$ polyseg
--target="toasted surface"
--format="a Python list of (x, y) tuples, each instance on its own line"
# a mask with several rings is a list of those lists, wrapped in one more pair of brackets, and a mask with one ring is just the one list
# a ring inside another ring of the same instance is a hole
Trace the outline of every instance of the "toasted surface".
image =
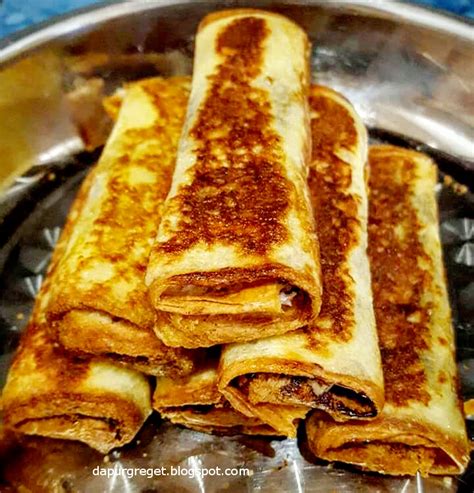
[(50, 299), (51, 283), (67, 244), (67, 239), (76, 225), (82, 200), (89, 190), (92, 180), (88, 177), (73, 205), (63, 232), (52, 258), (49, 273), (43, 284), (36, 300), (34, 310), (8, 374), (2, 397), (4, 425), (8, 428), (21, 433), (43, 435), (48, 437), (80, 440), (103, 453), (129, 442), (133, 438), (151, 411), (150, 387), (147, 379), (138, 372), (105, 361), (95, 360), (88, 357), (81, 359), (67, 353), (52, 337), (52, 330), (45, 317), (46, 310)]
[(436, 183), (436, 167), (428, 157), (422, 154), (390, 146), (376, 146), (370, 149), (370, 180), (369, 253), (373, 281), (374, 303), (385, 381), (386, 403), (380, 416), (372, 422), (338, 424), (324, 416), (315, 414), (308, 422), (307, 427), (310, 445), (316, 455), (326, 459), (353, 463), (365, 469), (391, 474), (457, 474), (463, 471), (469, 459), (466, 431), (457, 390), (457, 372), (454, 353), (454, 343), (438, 228), (438, 213), (434, 190)]
[[(158, 316), (156, 331), (168, 345), (192, 347), (251, 339), (293, 330), (312, 320), (319, 310), (321, 292), (317, 243), (306, 181), (307, 167), (310, 146), (308, 110), (306, 100), (309, 81), (309, 44), (305, 33), (288, 19), (270, 13), (243, 9), (204, 19), (197, 34), (192, 88), (171, 189), (164, 207), (163, 217), (150, 258), (146, 279), (154, 307), (166, 315)], [(293, 293), (295, 303), (283, 304), (286, 293)], [(259, 291), (260, 304), (248, 295), (249, 290)]]
[(222, 393), (233, 408), (249, 418), (257, 418), (263, 423), (275, 430), (275, 434), (292, 438), (296, 437), (299, 422), (306, 416), (309, 411), (309, 407), (301, 405), (293, 405), (265, 403), (251, 403), (241, 391), (235, 387), (229, 386)]
[(193, 356), (189, 351), (166, 347), (154, 334), (155, 313), (149, 301), (144, 276), (156, 226), (160, 219), (161, 206), (169, 190), (179, 136), (183, 122), (189, 87), (188, 78), (172, 78), (168, 80), (155, 78), (127, 85), (116, 123), (98, 164), (91, 172), (89, 192), (83, 197), (75, 227), (70, 234), (52, 285), (51, 302), (48, 307), (47, 318), (56, 328), (60, 342), (70, 351), (106, 356), (124, 364), (154, 375), (187, 373), (192, 370)]
[[(250, 406), (269, 404), (324, 409), (338, 420), (373, 417), (381, 410), (384, 401), (382, 372), (372, 302), (369, 267), (366, 253), (367, 241), (367, 194), (365, 180), (365, 167), (367, 155), (367, 135), (362, 122), (349, 102), (336, 92), (321, 86), (311, 86), (310, 101), (312, 137), (312, 157), (309, 176), (310, 191), (321, 251), (321, 259), (323, 290), (321, 311), (317, 319), (304, 329), (282, 335), (242, 344), (230, 344), (224, 349), (220, 369), (220, 388), (225, 395), (231, 390), (229, 400), (233, 403), (236, 393)], [(277, 412), (268, 414), (270, 420), (274, 420)]]
[(161, 410), (161, 415), (172, 422), (200, 432), (213, 433), (215, 432), (226, 435), (244, 434), (249, 435), (277, 435), (274, 429), (269, 426), (264, 424), (257, 418), (250, 418), (236, 411), (228, 405), (221, 407), (213, 406), (205, 407), (193, 406), (189, 408), (169, 408)]
[(176, 379), (165, 377), (158, 378), (153, 397), (153, 407), (159, 411), (164, 408), (199, 405), (208, 406), (214, 404), (219, 404), (223, 402), (223, 396), (218, 392), (217, 385), (217, 363), (214, 357), (211, 360), (205, 361), (189, 375)]
[(152, 330), (143, 328), (124, 319), (118, 319), (107, 313), (87, 309), (69, 310), (56, 324), (56, 328), (61, 344), (70, 351), (79, 355), (96, 354), (147, 374), (156, 375), (168, 374), (173, 375), (187, 374), (192, 371), (196, 355), (192, 355), (189, 351), (166, 347)]
[(218, 391), (217, 384), (218, 376), (217, 371), (218, 355), (214, 354), (206, 360), (202, 361), (200, 366), (190, 375), (176, 379), (171, 379), (166, 377), (158, 378), (153, 397), (153, 407), (165, 418), (176, 424), (180, 424), (198, 431), (211, 432), (218, 432), (226, 434), (262, 434), (276, 435), (276, 431), (255, 417), (249, 417), (235, 410)]
[(4, 416), (5, 426), (21, 433), (41, 435), (56, 438), (79, 440), (104, 453), (131, 441), (151, 411), (149, 385), (145, 377), (135, 371), (103, 361), (95, 361), (75, 358), (68, 355), (49, 338), (47, 326), (36, 321), (34, 316), (24, 335), (22, 344), (10, 370), (3, 394)]
[(450, 475), (459, 474), (467, 464), (465, 457), (460, 464), (457, 459), (466, 455), (465, 445), (450, 443), (448, 439), (440, 429), (420, 420), (414, 419), (408, 414), (402, 414), (398, 416), (394, 413), (383, 411), (382, 416), (374, 421), (340, 423), (336, 425), (329, 417), (316, 413), (309, 418), (306, 425), (311, 448), (317, 456), (329, 460), (354, 464), (365, 470), (392, 475), (416, 475), (418, 471), (424, 476), (429, 474)]
[(463, 405), (464, 415), (467, 417), (474, 416), (474, 399), (467, 399), (469, 400), (465, 400)]

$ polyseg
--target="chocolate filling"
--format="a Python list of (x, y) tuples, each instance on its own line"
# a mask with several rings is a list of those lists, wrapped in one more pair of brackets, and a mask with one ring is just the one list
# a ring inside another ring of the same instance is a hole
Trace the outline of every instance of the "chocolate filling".
[[(257, 374), (250, 374), (237, 378), (233, 383), (251, 402), (258, 403), (255, 395), (259, 391), (251, 392), (251, 382), (259, 380), (261, 387), (265, 386), (265, 396), (261, 396), (260, 402), (265, 402), (277, 404), (300, 405), (321, 409), (350, 417), (367, 418), (376, 416), (377, 411), (371, 399), (363, 393), (335, 384), (328, 384), (322, 380), (305, 377), (259, 373)], [(315, 391), (315, 387), (323, 388), (321, 393)]]
[(191, 411), (196, 414), (200, 414), (203, 415), (207, 414), (215, 409), (215, 405), (187, 405), (183, 406), (175, 407), (175, 406), (163, 408), (164, 411), (169, 412), (180, 412)]

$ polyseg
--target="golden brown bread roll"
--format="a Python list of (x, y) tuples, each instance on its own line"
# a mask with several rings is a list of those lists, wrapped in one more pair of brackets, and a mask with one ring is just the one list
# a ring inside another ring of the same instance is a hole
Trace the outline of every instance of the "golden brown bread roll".
[(319, 311), (321, 291), (317, 242), (306, 180), (310, 145), (309, 117), (307, 103), (309, 83), (309, 42), (303, 30), (285, 17), (263, 11), (242, 9), (212, 14), (204, 19), (197, 32), (192, 88), (170, 193), (167, 199), (146, 276), (153, 305), (158, 311), (156, 333), (170, 346), (197, 347), (253, 339), (294, 330), (313, 320)]
[(76, 227), (84, 201), (93, 184), (92, 175), (88, 175), (70, 211), (67, 222), (52, 258), (49, 274), (45, 280), (37, 297), (33, 313), (21, 341), (8, 374), (2, 397), (4, 425), (7, 429), (22, 433), (81, 441), (103, 453), (131, 441), (151, 411), (151, 389), (147, 378), (138, 372), (109, 362), (88, 357), (78, 358), (66, 352), (52, 337), (52, 330), (45, 317), (50, 297), (52, 281), (67, 247), (68, 239)]
[(461, 474), (469, 462), (469, 451), (464, 420), (457, 392), (457, 376), (454, 341), (438, 228), (438, 211), (434, 191), (437, 175), (436, 167), (428, 157), (422, 154), (391, 146), (375, 146), (370, 151), (369, 257), (371, 263), (376, 321), (379, 336), (384, 374), (386, 402), (382, 413), (374, 421), (338, 423), (322, 413), (316, 413), (307, 421), (307, 431), (310, 447), (319, 458), (356, 464), (364, 469), (392, 475), (417, 474)]
[(68, 350), (83, 354), (100, 355), (149, 374), (184, 374), (193, 370), (194, 354), (188, 350), (168, 348), (154, 334), (155, 312), (149, 301), (144, 279), (145, 271), (162, 205), (168, 192), (174, 167), (178, 141), (182, 126), (189, 89), (189, 79), (177, 77), (166, 80), (155, 78), (126, 86), (119, 115), (98, 164), (91, 172), (91, 189), (84, 199), (74, 229), (69, 236), (51, 288), (51, 298), (46, 315), (50, 324), (56, 329), (60, 341)]

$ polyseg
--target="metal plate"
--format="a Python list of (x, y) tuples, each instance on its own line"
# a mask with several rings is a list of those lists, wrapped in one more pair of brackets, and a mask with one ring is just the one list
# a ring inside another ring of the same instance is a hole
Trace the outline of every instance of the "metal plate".
[[(0, 388), (6, 372), (75, 190), (91, 163), (95, 161), (110, 124), (100, 110), (100, 99), (125, 81), (156, 74), (168, 75), (191, 73), (193, 37), (199, 19), (208, 12), (222, 6), (223, 2), (188, 2), (133, 1), (91, 10), (36, 31), (0, 49), (0, 146), (3, 172), (11, 170), (0, 199)], [(351, 99), (371, 129), (372, 139), (422, 149), (435, 157), (441, 171), (468, 185), (474, 180), (474, 31), (471, 25), (418, 8), (391, 2), (327, 2), (252, 2), (252, 6), (271, 7), (298, 21), (308, 30), (313, 42), (312, 64), (315, 80), (339, 90)], [(29, 439), (22, 443), (4, 466), (4, 475), (32, 491), (82, 491), (143, 492), (147, 491), (232, 492), (422, 491), (455, 491), (458, 486), (468, 492), (470, 471), (461, 479), (397, 479), (356, 472), (343, 466), (330, 468), (314, 461), (306, 449), (303, 432), (298, 440), (266, 440), (206, 435), (160, 423), (155, 417), (141, 431), (138, 442), (104, 458), (83, 445), (44, 439)], [(441, 211), (441, 229), (456, 331), (464, 397), (474, 397), (474, 195), (442, 179), (437, 192)], [(196, 476), (128, 477), (126, 473), (107, 478), (92, 474), (96, 465), (115, 471), (132, 467), (168, 467), (181, 465)], [(199, 470), (215, 467), (246, 467), (254, 473), (250, 477), (216, 476), (200, 477)], [(245, 2), (225, 2), (225, 6), (243, 6)], [(11, 177), (22, 171), (20, 179)]]

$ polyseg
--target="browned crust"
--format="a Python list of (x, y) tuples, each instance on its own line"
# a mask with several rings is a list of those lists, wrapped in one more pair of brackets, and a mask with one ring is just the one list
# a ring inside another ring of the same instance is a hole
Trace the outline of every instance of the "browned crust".
[[(84, 234), (89, 234), (88, 245), (93, 252), (80, 260), (78, 270), (89, 268), (97, 260), (114, 268), (114, 279), (104, 283), (92, 282), (87, 286), (77, 284), (76, 272), (66, 274), (68, 257), (56, 256), (61, 265), (54, 277), (52, 296), (46, 315), (62, 344), (71, 351), (110, 357), (116, 361), (141, 371), (156, 375), (165, 373), (184, 374), (192, 370), (194, 354), (185, 350), (166, 347), (152, 331), (156, 316), (148, 298), (148, 292), (144, 282), (144, 274), (152, 239), (161, 204), (167, 195), (171, 179), (178, 140), (184, 118), (189, 90), (189, 78), (175, 77), (168, 80), (157, 78), (147, 79), (134, 84), (142, 89), (152, 101), (158, 115), (154, 124), (144, 129), (132, 128), (126, 131), (121, 142), (121, 156), (105, 156), (88, 176), (87, 191), (101, 174), (106, 174), (108, 182), (102, 193), (107, 195), (93, 224)], [(130, 164), (139, 166), (150, 173), (156, 183), (128, 183), (126, 169)], [(160, 140), (160, 149), (136, 158), (134, 153), (138, 143), (148, 139)], [(113, 281), (117, 278), (125, 280), (132, 289), (125, 300), (116, 298)], [(77, 216), (82, 215), (88, 191), (74, 205)], [(128, 260), (127, 253), (139, 245), (145, 253), (134, 256), (134, 263)], [(73, 230), (63, 232), (61, 241), (68, 244)]]
[(227, 268), (216, 271), (205, 271), (201, 272), (197, 271), (190, 273), (172, 276), (167, 282), (167, 288), (175, 286), (192, 285), (202, 287), (222, 288), (235, 284), (246, 284), (250, 285), (260, 283), (276, 281), (282, 284), (290, 284), (309, 292), (313, 292), (314, 282), (310, 275), (306, 275), (296, 272), (292, 269), (282, 264), (276, 263), (264, 263), (261, 265), (250, 268)]
[[(170, 287), (183, 284), (206, 285), (229, 282), (225, 277), (248, 277), (237, 269), (221, 273), (200, 272), (163, 279), (153, 271), (154, 259), (164, 258), (177, 262), (199, 242), (205, 245), (231, 246), (237, 256), (251, 255), (257, 264), (271, 263), (271, 254), (290, 240), (290, 231), (287, 219), (289, 211), (296, 214), (301, 228), (308, 232), (308, 244), (304, 250), (313, 254), (308, 271), (294, 274), (302, 274), (297, 281), (307, 284), (304, 288), (312, 302), (299, 311), (299, 326), (303, 326), (319, 311), (320, 295), (319, 275), (315, 274), (318, 254), (316, 242), (312, 242), (314, 226), (305, 193), (298, 193), (297, 185), (307, 187), (303, 176), (298, 167), (298, 183), (288, 179), (287, 162), (282, 136), (275, 127), (270, 91), (253, 83), (261, 74), (266, 54), (266, 42), (271, 34), (272, 25), (260, 16), (238, 16), (222, 27), (212, 41), (218, 62), (214, 71), (207, 77), (205, 93), (196, 108), (195, 114), (189, 116), (190, 128), (186, 130), (185, 141), (192, 141), (192, 153), (195, 158), (187, 173), (191, 179), (183, 181), (166, 203), (166, 210), (160, 231), (166, 231), (163, 240), (155, 243), (148, 272), (149, 287), (152, 303), (158, 310), (167, 310), (160, 301)], [(222, 322), (214, 319), (204, 328), (190, 319), (188, 328), (186, 319), (167, 316), (165, 322), (159, 320), (158, 325), (170, 323), (183, 332), (191, 332), (187, 338), (176, 331), (176, 338), (167, 327), (156, 329), (167, 345), (194, 347), (233, 341), (232, 336), (223, 339), (216, 326), (213, 332), (215, 338), (206, 340), (206, 332), (210, 325)], [(252, 327), (253, 321), (244, 327), (237, 336), (238, 340), (249, 340), (290, 330), (294, 327), (281, 318), (274, 320), (279, 328), (262, 334), (260, 325)], [(301, 84), (297, 84), (292, 98), (307, 111), (306, 95), (309, 79), (309, 65), (298, 66)], [(305, 125), (306, 133), (301, 140), (302, 151), (309, 151), (309, 127)], [(169, 216), (173, 216), (178, 223), (166, 230)], [(261, 279), (254, 274), (254, 283)], [(241, 321), (229, 315), (237, 324)]]
[[(147, 415), (139, 406), (128, 399), (107, 391), (80, 389), (83, 384), (87, 385), (87, 379), (96, 361), (89, 357), (79, 358), (67, 353), (57, 344), (50, 339), (46, 326), (36, 320), (41, 316), (40, 305), (46, 295), (49, 280), (46, 280), (40, 293), (33, 317), (21, 339), (20, 345), (9, 372), (6, 386), (3, 393), (5, 426), (22, 433), (81, 440), (102, 453), (130, 441), (138, 431)], [(19, 386), (23, 379), (28, 386), (21, 394)], [(112, 419), (115, 426), (104, 426)], [(58, 422), (58, 430), (54, 429), (53, 422)], [(41, 389), (33, 387), (38, 381)], [(78, 419), (71, 419), (75, 414)]]
[[(53, 278), (58, 267), (59, 261), (64, 253), (67, 243), (67, 239), (73, 230), (83, 203), (92, 185), (92, 178), (90, 174), (85, 179), (72, 205), (62, 232), (52, 256), (47, 275), (36, 298), (31, 318), (23, 333), (8, 374), (9, 378), (19, 376), (31, 371), (43, 372), (48, 380), (57, 384), (57, 388), (66, 388), (69, 383), (78, 383), (83, 379), (89, 370), (90, 362), (90, 357), (85, 358), (79, 362), (67, 357), (66, 353), (54, 342), (48, 329), (44, 324), (45, 310), (49, 301), (49, 295)], [(51, 365), (52, 361), (56, 361), (58, 365)], [(5, 397), (5, 390), (8, 386), (8, 379), (3, 395)]]
[[(159, 218), (160, 205), (164, 200), (168, 192), (173, 172), (176, 150), (185, 114), (185, 106), (188, 96), (188, 79), (177, 77), (167, 81), (158, 78), (143, 81), (138, 85), (151, 98), (159, 116), (154, 124), (146, 128), (132, 128), (126, 131), (121, 139), (122, 151), (120, 156), (102, 157), (98, 164), (91, 172), (93, 182), (103, 172), (107, 177), (106, 188), (100, 192), (108, 196), (101, 205), (99, 214), (87, 232), (91, 237), (88, 244), (94, 247), (94, 254), (81, 259), (79, 269), (89, 267), (95, 259), (114, 266), (116, 278), (121, 277), (132, 283), (134, 290), (128, 297), (126, 306), (117, 302), (110, 282), (103, 283), (91, 282), (88, 289), (76, 289), (74, 282), (62, 275), (67, 265), (67, 259), (61, 259), (62, 267), (58, 272), (47, 319), (52, 323), (69, 310), (76, 308), (87, 308), (106, 312), (134, 323), (139, 327), (152, 328), (154, 321), (154, 311), (149, 302), (144, 277), (149, 252), (144, 251), (154, 237), (154, 227)], [(148, 170), (154, 176), (154, 183), (139, 183), (131, 186), (124, 171), (132, 163)], [(156, 139), (160, 134), (160, 154), (143, 155), (138, 163), (134, 161), (134, 154), (137, 144), (148, 139)], [(139, 243), (145, 253), (132, 264), (127, 253)]]
[[(386, 144), (379, 144), (370, 146), (369, 167), (372, 157), (380, 156), (383, 155), (393, 157), (405, 157), (416, 160), (420, 158), (426, 159), (427, 155), (424, 154), (417, 151), (412, 150), (392, 145)], [(370, 189), (372, 190), (373, 186), (371, 184)]]
[[(384, 415), (379, 419), (363, 422), (335, 423), (321, 413), (315, 412), (308, 420), (306, 425), (309, 443), (315, 454), (328, 460), (345, 461), (344, 452), (344, 445), (359, 444), (366, 447), (370, 446), (371, 441), (387, 445), (385, 452), (376, 458), (376, 463), (358, 463), (352, 459), (348, 461), (365, 469), (392, 475), (415, 475), (418, 471), (425, 476), (429, 474), (456, 474), (461, 472), (469, 460), (464, 442), (447, 436), (443, 429), (434, 425), (426, 425), (417, 420), (407, 418), (399, 419), (393, 416)], [(402, 460), (399, 456), (390, 453), (389, 444), (393, 443), (403, 445), (411, 442), (416, 449), (416, 441), (421, 446), (432, 448), (445, 453), (451, 458), (451, 466), (431, 467), (427, 469), (419, 469), (423, 466), (419, 462)], [(454, 458), (462, 463), (456, 465)]]
[(218, 354), (209, 356), (192, 375), (178, 379), (163, 378), (158, 379), (153, 398), (153, 407), (165, 418), (176, 424), (180, 424), (189, 428), (205, 432), (217, 432), (227, 434), (267, 434), (274, 435), (278, 434), (273, 428), (261, 422), (258, 418), (245, 415), (234, 409), (219, 391), (217, 387), (217, 374)]
[[(77, 439), (86, 443), (93, 448), (104, 453), (131, 441), (146, 418), (134, 404), (111, 393), (104, 393), (100, 395), (94, 395), (80, 392), (54, 391), (28, 398), (24, 400), (20, 397), (9, 402), (4, 412), (5, 425), (9, 428), (22, 433), (55, 437), (55, 431), (47, 426), (48, 419), (54, 420), (61, 419), (71, 421), (71, 428), (74, 428), (74, 423), (81, 423), (77, 430), (70, 430), (68, 437)], [(106, 422), (107, 427), (100, 427), (101, 432), (97, 433), (98, 429), (95, 425)], [(42, 423), (46, 423), (46, 427), (42, 427)]]
[[(264, 257), (275, 247), (287, 241), (289, 232), (284, 220), (292, 204), (292, 184), (287, 178), (283, 164), (285, 157), (281, 137), (273, 126), (272, 103), (267, 90), (252, 85), (253, 81), (261, 72), (265, 54), (264, 44), (270, 32), (264, 19), (256, 17), (239, 17), (228, 24), (216, 35), (214, 51), (223, 57), (213, 74), (208, 77), (207, 91), (196, 112), (196, 118), (186, 137), (193, 140), (193, 153), (196, 157), (192, 170), (193, 174), (190, 182), (181, 186), (174, 197), (167, 203), (179, 208), (179, 223), (172, 236), (157, 245), (157, 254), (179, 255), (203, 240), (208, 245), (219, 243), (233, 246), (244, 254), (258, 255)], [(228, 163), (233, 165), (224, 167), (219, 163)]]
[(156, 336), (152, 330), (145, 328), (141, 328), (123, 319), (111, 318), (108, 314), (95, 311), (73, 309), (67, 312), (55, 325), (59, 342), (70, 351), (79, 354), (92, 354), (109, 358), (119, 363), (151, 375), (160, 376), (164, 375), (175, 376), (189, 374), (193, 369), (195, 360), (198, 356), (198, 352), (165, 346)]
[[(421, 402), (428, 406), (430, 396), (422, 353), (432, 345), (430, 330), (432, 304), (423, 301), (426, 292), (435, 289), (433, 261), (428, 255), (418, 235), (423, 227), (418, 218), (412, 202), (413, 186), (416, 175), (416, 161), (422, 155), (411, 152), (405, 153), (395, 147), (374, 147), (370, 151), (370, 177), (371, 199), (369, 214), (369, 239), (368, 252), (371, 264), (374, 305), (384, 374), (386, 401), (402, 408), (411, 402)], [(403, 228), (403, 240), (396, 232), (399, 227)], [(435, 185), (435, 175), (433, 174), (433, 186)]]
[(260, 9), (246, 8), (242, 8), (240, 9), (227, 9), (213, 12), (205, 16), (201, 21), (198, 27), (197, 33), (205, 27), (210, 24), (217, 21), (222, 19), (242, 16), (249, 15), (249, 16), (256, 15), (263, 16), (271, 18), (276, 18), (290, 23), (301, 29), (301, 27), (295, 22), (291, 20), (287, 17), (277, 13)]
[(123, 100), (123, 95), (115, 93), (103, 99), (102, 103), (104, 110), (107, 114), (114, 122), (117, 120)]
[(244, 434), (257, 435), (279, 435), (270, 426), (263, 424), (256, 418), (249, 418), (230, 408), (218, 408), (214, 407), (202, 414), (198, 409), (174, 410), (164, 409), (160, 411), (161, 416), (171, 421), (172, 423), (182, 425), (200, 432), (212, 433), (214, 432), (226, 435)]
[(189, 388), (182, 384), (178, 381), (173, 381), (174, 385), (172, 389), (167, 388), (166, 392), (161, 391), (158, 383), (153, 396), (153, 408), (160, 412), (165, 408), (178, 407), (190, 405), (209, 405), (222, 403), (224, 399), (222, 395), (218, 391), (215, 382), (195, 388)]
[[(26, 340), (21, 351), (16, 357), (9, 374), (9, 380), (5, 389), (8, 389), (10, 380), (15, 389), (13, 393), (10, 389), (4, 405), (4, 422), (6, 427), (21, 433), (79, 440), (104, 453), (128, 442), (135, 436), (147, 416), (139, 406), (126, 398), (118, 396), (112, 392), (81, 390), (81, 384), (86, 380), (93, 363), (88, 359), (81, 360), (65, 354), (48, 339), (40, 340), (33, 332), (38, 329), (27, 329)], [(29, 373), (36, 376), (30, 385), (35, 385), (36, 379), (41, 375), (43, 390), (25, 389), (24, 395), (19, 394), (16, 379), (26, 379), (27, 385)]]
[(102, 286), (91, 286), (90, 291), (83, 291), (79, 290), (73, 285), (68, 285), (56, 276), (55, 283), (64, 285), (64, 291), (55, 293), (48, 308), (47, 317), (48, 321), (54, 328), (64, 330), (74, 330), (73, 326), (68, 328), (65, 323), (61, 323), (69, 312), (75, 310), (105, 313), (115, 319), (120, 319), (143, 330), (148, 330), (152, 328), (155, 320), (155, 314), (147, 305), (145, 292), (135, 292), (130, 296), (131, 300), (127, 313), (124, 309), (123, 305), (114, 301), (111, 297), (109, 292), (110, 288), (105, 282)]
[[(376, 385), (371, 381), (358, 378), (345, 374), (330, 372), (318, 365), (299, 361), (275, 358), (265, 358), (265, 373), (277, 375), (283, 375), (312, 378), (317, 379), (326, 383), (345, 387), (368, 397), (378, 411), (382, 410), (384, 399), (383, 389)], [(233, 386), (233, 380), (240, 376), (254, 373), (261, 374), (262, 363), (259, 357), (244, 361), (236, 361), (225, 368), (219, 367), (219, 390), (225, 395), (228, 390), (232, 389), (233, 395), (239, 394), (239, 399), (248, 400), (234, 384)], [(326, 410), (336, 421), (345, 421), (351, 418), (331, 409)], [(248, 403), (250, 410), (253, 404)]]
[(153, 408), (161, 412), (164, 408), (175, 408), (185, 406), (206, 406), (216, 404), (222, 404), (224, 400), (217, 387), (217, 358), (211, 356), (208, 360), (204, 358), (200, 365), (196, 368), (192, 374), (181, 378), (158, 378), (153, 397)]
[[(54, 252), (46, 278), (36, 299), (32, 315), (11, 365), (2, 397), (5, 426), (21, 432), (55, 436), (54, 423), (63, 426), (61, 431), (63, 438), (80, 440), (101, 451), (105, 452), (132, 439), (147, 416), (146, 402), (142, 411), (138, 405), (111, 392), (80, 390), (83, 383), (87, 388), (87, 380), (95, 361), (89, 357), (77, 358), (64, 351), (51, 337), (50, 327), (45, 323), (45, 310), (49, 301), (49, 294), (59, 260), (64, 253), (68, 237), (75, 226), (82, 204), (92, 184), (92, 179), (90, 174), (85, 180), (73, 204), (61, 236)], [(116, 429), (108, 428), (103, 424), (112, 419)], [(71, 421), (71, 415), (78, 415), (76, 422)], [(23, 380), (27, 386), (19, 392)], [(41, 390), (35, 387), (35, 383), (39, 383)], [(72, 423), (70, 427), (66, 426), (68, 421)], [(100, 433), (100, 438), (95, 432)]]
[[(312, 156), (308, 180), (320, 248), (322, 282), (323, 286), (321, 310), (317, 319), (305, 332), (308, 340), (308, 346), (321, 350), (326, 340), (343, 342), (351, 340), (355, 327), (355, 306), (356, 296), (354, 284), (348, 264), (351, 252), (360, 243), (361, 227), (361, 220), (359, 216), (360, 196), (349, 191), (354, 179), (352, 166), (337, 156), (342, 151), (352, 152), (362, 144), (363, 137), (358, 129), (356, 119), (349, 109), (341, 103), (341, 97), (335, 91), (324, 89), (319, 86), (311, 86), (309, 101), (310, 111), (318, 116), (311, 117), (312, 143)], [(330, 329), (324, 326), (329, 323)]]
[[(381, 416), (372, 421), (337, 424), (321, 413), (315, 413), (306, 424), (310, 447), (318, 457), (355, 464), (365, 469), (394, 475), (411, 474), (456, 474), (463, 471), (469, 460), (465, 431), (460, 417), (452, 416), (452, 423), (439, 419), (431, 406), (455, 406), (457, 396), (445, 396), (443, 392), (457, 392), (453, 349), (440, 351), (449, 344), (452, 337), (443, 278), (437, 262), (441, 262), (439, 243), (432, 228), (438, 219), (434, 191), (436, 176), (434, 165), (422, 154), (391, 146), (374, 146), (370, 152), (371, 175), (370, 180), (371, 200), (369, 210), (369, 256), (371, 263), (374, 302), (386, 387), (386, 403)], [(435, 365), (436, 383), (443, 387), (430, 388), (432, 368), (427, 365)], [(435, 323), (443, 330), (444, 336), (432, 341)], [(438, 370), (436, 360), (439, 355), (440, 361)], [(445, 361), (452, 357), (451, 364)]]

